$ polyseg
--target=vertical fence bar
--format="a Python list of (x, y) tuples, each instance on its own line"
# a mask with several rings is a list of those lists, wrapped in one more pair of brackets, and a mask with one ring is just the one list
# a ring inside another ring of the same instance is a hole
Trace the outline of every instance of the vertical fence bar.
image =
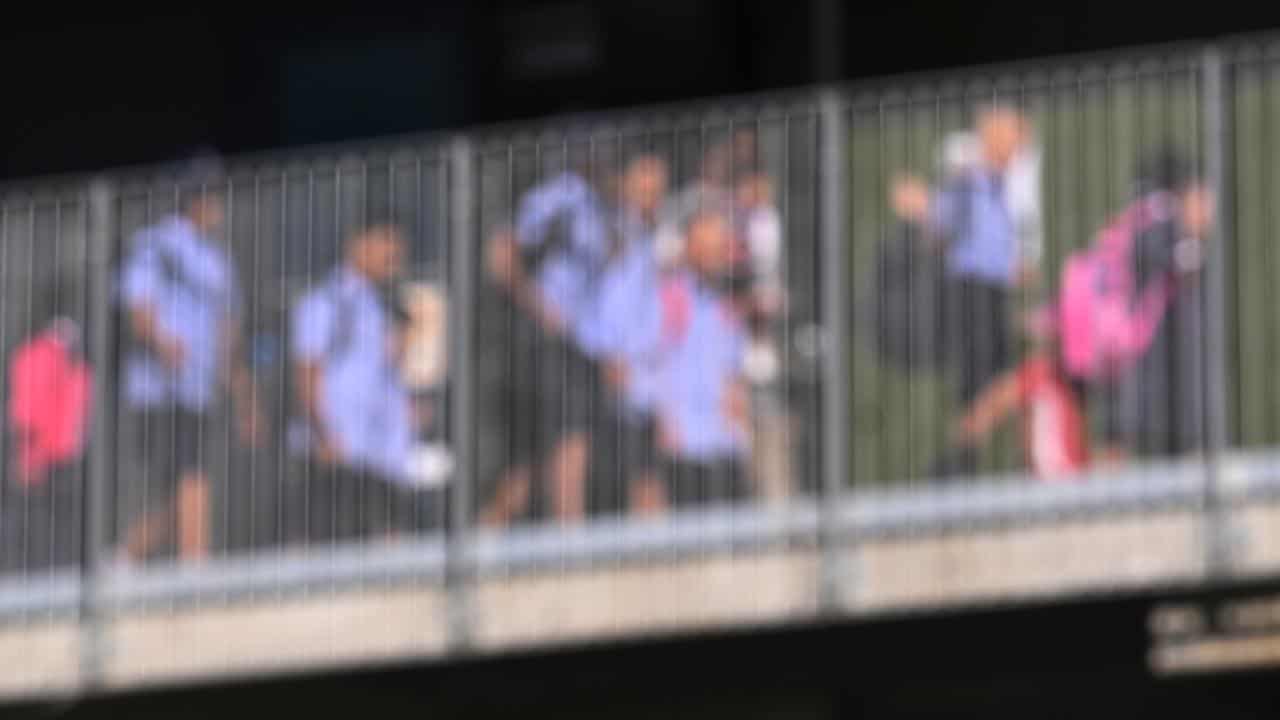
[(474, 212), (474, 155), (469, 139), (460, 136), (452, 142), (449, 154), (448, 182), (450, 227), (447, 250), (449, 261), (449, 367), (451, 398), (450, 407), (451, 441), (455, 455), (455, 469), (450, 497), (450, 526), (447, 537), (446, 574), (446, 618), (449, 643), (453, 650), (464, 650), (470, 645), (472, 632), (469, 585), (472, 578), (471, 492), (476, 477), (474, 460), (475, 430), (473, 371), (474, 269), (477, 235)]
[(1233, 552), (1222, 478), (1222, 456), (1227, 438), (1225, 398), (1226, 389), (1225, 332), (1226, 315), (1225, 292), (1225, 265), (1230, 256), (1225, 245), (1231, 238), (1231, 217), (1234, 201), (1230, 193), (1228, 166), (1230, 149), (1228, 69), (1218, 48), (1211, 46), (1204, 51), (1202, 59), (1202, 86), (1205, 181), (1216, 197), (1218, 211), (1209, 238), (1205, 288), (1204, 359), (1205, 465), (1204, 528), (1206, 573), (1211, 580), (1230, 574)]
[(840, 93), (831, 87), (820, 94), (819, 198), (821, 277), (821, 317), (824, 328), (822, 424), (823, 457), (819, 515), (819, 537), (821, 560), (819, 607), (825, 613), (837, 612), (846, 599), (848, 577), (842, 559), (846, 551), (840, 530), (840, 499), (848, 475), (849, 411), (849, 314), (847, 301), (850, 279), (845, 216), (849, 196), (846, 172), (847, 126)]
[(112, 340), (114, 323), (112, 295), (113, 232), (115, 227), (115, 189), (110, 181), (98, 178), (89, 185), (87, 238), (89, 304), (86, 325), (88, 357), (95, 371), (90, 441), (88, 450), (83, 518), (84, 526), (80, 620), (82, 637), (80, 646), (82, 686), (90, 690), (100, 687), (107, 659), (106, 632), (107, 617), (104, 591), (104, 559), (106, 555), (109, 484), (113, 476), (115, 440), (115, 354)]

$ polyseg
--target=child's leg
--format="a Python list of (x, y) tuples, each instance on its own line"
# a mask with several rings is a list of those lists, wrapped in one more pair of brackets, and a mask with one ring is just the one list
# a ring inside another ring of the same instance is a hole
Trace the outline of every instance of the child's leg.
[(632, 479), (629, 490), (629, 504), (634, 514), (640, 517), (654, 517), (663, 515), (667, 511), (668, 505), (667, 491), (656, 470), (647, 469), (640, 472)]

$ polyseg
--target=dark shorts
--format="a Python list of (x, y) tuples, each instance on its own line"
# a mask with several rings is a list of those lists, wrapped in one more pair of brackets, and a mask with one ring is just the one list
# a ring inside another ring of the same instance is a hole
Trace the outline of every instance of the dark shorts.
[(636, 474), (659, 469), (660, 462), (657, 449), (657, 432), (655, 419), (650, 416), (639, 417), (615, 412), (606, 425), (607, 435), (599, 441), (606, 442), (617, 474), (626, 479), (634, 478)]
[(1143, 362), (1111, 385), (1108, 392), (1109, 416), (1113, 418), (1107, 442), (1143, 457), (1175, 456), (1203, 449), (1206, 437), (1203, 408), (1203, 384), (1196, 378), (1181, 378), (1160, 363)]
[(612, 409), (604, 418), (592, 437), (592, 464), (588, 494), (592, 512), (617, 513), (626, 509), (627, 488), (644, 474), (659, 470), (661, 464), (656, 442), (656, 423), (651, 416), (639, 416)]
[(358, 540), (393, 532), (412, 531), (415, 518), (414, 493), (391, 482), (376, 473), (307, 460), (298, 462), (283, 513), (292, 539), (310, 544)]
[(710, 462), (701, 462), (673, 459), (668, 459), (663, 463), (662, 474), (666, 484), (669, 505), (675, 509), (743, 501), (749, 494), (743, 460), (729, 459)]
[(1068, 381), (1068, 386), (1078, 407), (1084, 410), (1094, 406), (1099, 418), (1099, 423), (1089, 425), (1091, 445), (1098, 447), (1117, 446), (1124, 446), (1128, 435), (1125, 420), (1114, 383), (1105, 381), (1088, 382), (1077, 378), (1073, 378)]
[(967, 407), (989, 383), (1010, 366), (1012, 359), (1013, 347), (1009, 324), (1009, 291), (1004, 287), (969, 278), (955, 278), (950, 281), (946, 335), (961, 402)]
[(213, 419), (210, 414), (176, 407), (146, 409), (137, 412), (134, 425), (137, 441), (138, 458), (141, 462), (140, 478), (145, 504), (152, 507), (173, 497), (180, 477), (184, 474), (206, 470), (212, 454), (218, 451), (212, 439)]
[(594, 420), (598, 416), (603, 396), (597, 364), (587, 356), (570, 339), (551, 335), (522, 313), (517, 312), (512, 315), (512, 341), (505, 381), (498, 384), (504, 396), (505, 417), (510, 430), (510, 463), (515, 464), (540, 461), (558, 440), (571, 433), (590, 431)]

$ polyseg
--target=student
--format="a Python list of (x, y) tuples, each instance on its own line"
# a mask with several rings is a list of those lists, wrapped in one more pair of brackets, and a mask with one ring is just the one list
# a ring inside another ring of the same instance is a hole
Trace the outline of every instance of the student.
[(448, 525), (448, 514), (445, 510), (449, 493), (449, 479), (453, 470), (453, 456), (446, 442), (445, 410), (448, 404), (447, 371), (447, 309), (444, 297), (438, 288), (419, 282), (402, 284), (398, 293), (401, 323), (399, 368), (412, 405), (413, 441), (410, 475), (416, 497), (412, 502), (415, 516), (413, 530), (424, 530)]
[(512, 464), (502, 475), (480, 517), (481, 525), (503, 528), (527, 510), (535, 480), (543, 479), (553, 517), (563, 525), (582, 522), (586, 509), (586, 479), (591, 451), (591, 427), (601, 388), (597, 354), (591, 328), (596, 316), (600, 279), (619, 241), (611, 222), (607, 195), (598, 189), (605, 182), (592, 182), (585, 159), (530, 190), (520, 202), (514, 229), (495, 232), (487, 247), (487, 268), (491, 279), (511, 305), (513, 355), (508, 378), (510, 402), (506, 410), (512, 434)]
[(784, 275), (784, 247), (781, 217), (775, 204), (773, 182), (761, 168), (744, 168), (735, 186), (735, 206), (736, 234), (739, 241), (738, 271), (750, 286), (749, 306), (745, 312), (751, 337), (745, 363), (746, 376), (750, 381), (754, 407), (751, 474), (756, 494), (772, 502), (781, 502), (791, 494), (794, 475), (790, 444), (792, 419), (787, 407), (782, 380), (782, 339), (778, 335), (780, 322), (786, 311), (786, 287)]
[(1161, 220), (1149, 223), (1133, 239), (1130, 261), (1136, 288), (1145, 288), (1156, 282), (1168, 282), (1172, 294), (1153, 335), (1140, 357), (1111, 385), (1108, 400), (1112, 403), (1108, 438), (1115, 456), (1131, 453), (1148, 456), (1180, 455), (1204, 447), (1203, 345), (1206, 319), (1200, 295), (1206, 251), (1203, 246), (1212, 227), (1216, 209), (1213, 194), (1195, 173), (1189, 160), (1173, 148), (1160, 148), (1143, 159), (1138, 170), (1137, 197), (1142, 203), (1162, 199), (1168, 210)]
[(240, 351), (240, 292), (233, 263), (224, 245), (217, 238), (224, 221), (222, 186), (225, 181), (219, 161), (207, 156), (192, 161), (178, 184), (180, 211), (140, 231), (134, 238), (123, 268), (122, 290), (129, 345), (123, 368), (122, 391), (140, 440), (142, 508), (125, 533), (121, 561), (144, 559), (176, 529), (179, 556), (186, 560), (204, 559), (209, 549), (210, 431), (218, 421), (217, 409), (224, 392), (231, 397), (243, 441), (256, 444), (263, 431), (252, 388), (252, 379)]
[(734, 298), (743, 288), (734, 288), (732, 273), (732, 236), (728, 218), (715, 212), (696, 212), (684, 222), (684, 264), (662, 284), (665, 347), (658, 375), (658, 443), (664, 455), (667, 503), (677, 507), (743, 499), (747, 494), (743, 467), (749, 452), (749, 398), (741, 370), (747, 339), (740, 306)]
[(973, 448), (989, 437), (996, 427), (1011, 415), (1018, 414), (1028, 464), (1037, 477), (1048, 480), (1079, 473), (1088, 466), (1090, 459), (1087, 423), (1083, 411), (1083, 393), (1064, 370), (1055, 336), (1050, 334), (1038, 338), (1039, 346), (1018, 367), (999, 376), (982, 390), (959, 423), (955, 433), (956, 442), (964, 448)]
[(614, 451), (614, 463), (627, 487), (629, 509), (642, 516), (662, 511), (664, 496), (657, 473), (654, 404), (654, 373), (661, 356), (662, 346), (659, 286), (661, 275), (654, 239), (658, 211), (667, 187), (666, 164), (659, 158), (643, 154), (629, 162), (622, 179), (622, 205), (618, 219), (624, 247), (602, 275), (594, 342), (603, 360), (608, 395), (605, 402), (604, 436)]
[(762, 170), (754, 169), (742, 176), (736, 184), (735, 195), (735, 233), (739, 239), (743, 256), (739, 262), (751, 276), (756, 313), (763, 318), (762, 325), (766, 326), (782, 312), (785, 301), (785, 284), (783, 272), (784, 248), (781, 217), (776, 206), (772, 181)]
[[(1008, 329), (1010, 293), (1036, 276), (1035, 253), (1024, 251), (1023, 244), (1033, 245), (1020, 230), (1018, 220), (1026, 213), (1025, 187), (1037, 187), (1025, 181), (1026, 169), (1021, 163), (1030, 139), (1030, 125), (1015, 108), (995, 104), (980, 110), (975, 124), (979, 155), (958, 160), (953, 174), (935, 194), (920, 181), (911, 178), (897, 183), (893, 195), (894, 208), (914, 221), (924, 221), (933, 232), (946, 239), (949, 317), (946, 322), (948, 344), (955, 359), (960, 400), (967, 405), (987, 383), (1007, 366), (1013, 351)], [(1017, 205), (1011, 205), (1008, 186), (1011, 173), (1018, 179)]]
[(742, 127), (728, 134), (717, 132), (710, 133), (699, 166), (698, 175), (667, 200), (660, 213), (661, 221), (655, 240), (660, 263), (666, 266), (677, 259), (682, 251), (683, 238), (680, 229), (681, 223), (693, 213), (708, 210), (733, 214), (738, 179), (752, 175), (758, 164), (757, 137), (753, 129)]
[[(1032, 150), (1030, 122), (1014, 107), (993, 103), (979, 109), (973, 134), (956, 134), (947, 139), (947, 177), (935, 193), (917, 179), (906, 179), (896, 183), (891, 199), (897, 214), (923, 227), (927, 235), (942, 242), (945, 255), (945, 295), (941, 319), (944, 355), (953, 375), (960, 405), (971, 406), (980, 391), (1008, 367), (1014, 354), (1009, 319), (1012, 292), (1037, 281), (1039, 253), (1038, 204), (1032, 196), (1038, 191), (1036, 154)], [(976, 470), (976, 455), (960, 455), (955, 460), (967, 473)]]
[(81, 556), (84, 491), (83, 459), (91, 407), (93, 376), (82, 350), (82, 303), (77, 306), (73, 284), (60, 278), (34, 303), (33, 332), (14, 352), (9, 366), (9, 461), (0, 506), (4, 510), (0, 525), (3, 536), (3, 568), (8, 571), (27, 571), (75, 565)]
[(310, 460), (305, 479), (305, 538), (315, 542), (343, 541), (375, 535), (390, 535), (408, 528), (410, 507), (406, 489), (412, 438), (412, 402), (398, 372), (402, 338), (400, 317), (387, 291), (400, 270), (404, 251), (400, 230), (392, 224), (374, 224), (352, 235), (346, 242), (343, 261), (323, 284), (303, 297), (294, 310), (291, 345), (300, 417), (293, 427), (293, 449), (306, 452)]

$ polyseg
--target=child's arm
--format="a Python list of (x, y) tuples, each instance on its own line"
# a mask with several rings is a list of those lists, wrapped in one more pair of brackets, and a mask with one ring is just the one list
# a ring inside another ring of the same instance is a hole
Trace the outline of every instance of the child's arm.
[(745, 435), (749, 435), (751, 414), (750, 403), (750, 395), (746, 382), (743, 378), (735, 377), (728, 384), (725, 391), (723, 412), (730, 422), (737, 430)]

